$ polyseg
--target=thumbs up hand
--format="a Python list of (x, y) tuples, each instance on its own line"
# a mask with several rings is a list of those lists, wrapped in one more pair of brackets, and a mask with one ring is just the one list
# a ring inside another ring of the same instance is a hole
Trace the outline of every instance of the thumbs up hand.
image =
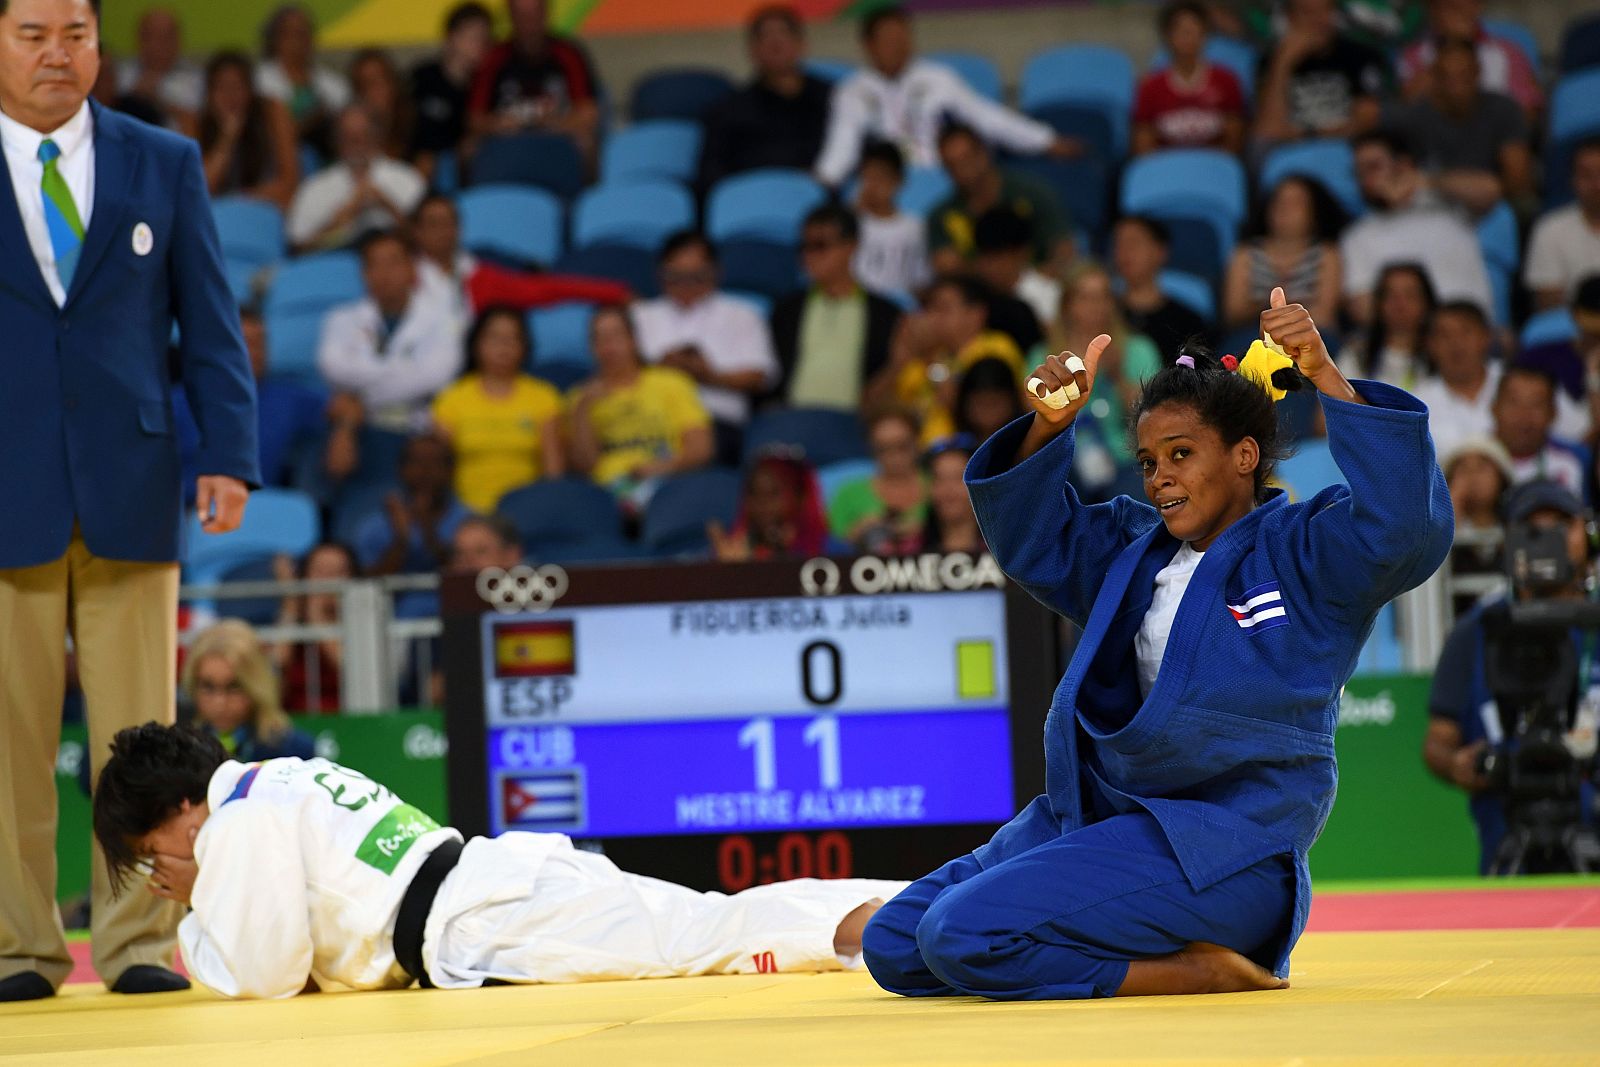
[(1288, 304), (1282, 287), (1276, 287), (1271, 294), (1269, 308), (1261, 314), (1260, 323), (1263, 338), (1276, 342), (1295, 363), (1302, 374), (1315, 382), (1333, 367), (1332, 360), (1309, 312), (1302, 304)]

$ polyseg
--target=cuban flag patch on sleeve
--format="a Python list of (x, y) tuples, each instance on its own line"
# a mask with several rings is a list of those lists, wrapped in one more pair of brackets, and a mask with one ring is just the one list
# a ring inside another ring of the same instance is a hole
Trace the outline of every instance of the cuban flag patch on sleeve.
[(1252, 635), (1289, 624), (1279, 585), (1273, 581), (1255, 586), (1245, 591), (1241, 597), (1228, 603), (1228, 609), (1241, 629)]

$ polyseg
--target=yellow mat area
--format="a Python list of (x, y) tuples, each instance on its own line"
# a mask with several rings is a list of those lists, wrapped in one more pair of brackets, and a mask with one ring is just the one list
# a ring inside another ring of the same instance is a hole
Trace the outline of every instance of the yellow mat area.
[(1309, 934), (1296, 952), (1290, 991), (1067, 1003), (992, 1003), (969, 999), (904, 1000), (881, 993), (864, 974), (726, 977), (562, 986), (310, 996), (279, 1002), (226, 1002), (199, 992), (123, 998), (78, 985), (52, 1001), (0, 1006), (0, 1065), (225, 1065), (229, 1067), (387, 1067), (454, 1064), (555, 1067), (896, 1065), (1197, 1064), (1600, 1064), (1600, 930)]

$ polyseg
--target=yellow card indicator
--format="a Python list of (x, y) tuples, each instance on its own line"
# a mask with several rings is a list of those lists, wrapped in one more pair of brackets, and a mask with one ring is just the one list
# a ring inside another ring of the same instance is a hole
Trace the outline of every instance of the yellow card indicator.
[(994, 645), (993, 640), (958, 641), (956, 649), (957, 689), (959, 699), (969, 700), (995, 697), (997, 690)]

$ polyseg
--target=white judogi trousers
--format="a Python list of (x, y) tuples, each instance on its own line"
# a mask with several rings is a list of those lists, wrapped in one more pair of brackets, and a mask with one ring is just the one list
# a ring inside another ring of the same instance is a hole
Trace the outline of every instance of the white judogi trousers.
[(423, 956), (430, 979), (440, 988), (476, 987), (488, 978), (517, 983), (546, 983), (697, 975), (840, 970), (859, 966), (860, 958), (840, 959), (833, 946), (837, 925), (855, 908), (875, 898), (889, 900), (907, 886), (906, 882), (858, 879), (828, 880), (802, 879), (751, 888), (738, 894), (704, 893), (647, 876), (626, 873), (604, 856), (577, 850), (563, 834), (508, 833), (494, 838), (467, 842), (460, 861), (441, 886), (425, 926)]

